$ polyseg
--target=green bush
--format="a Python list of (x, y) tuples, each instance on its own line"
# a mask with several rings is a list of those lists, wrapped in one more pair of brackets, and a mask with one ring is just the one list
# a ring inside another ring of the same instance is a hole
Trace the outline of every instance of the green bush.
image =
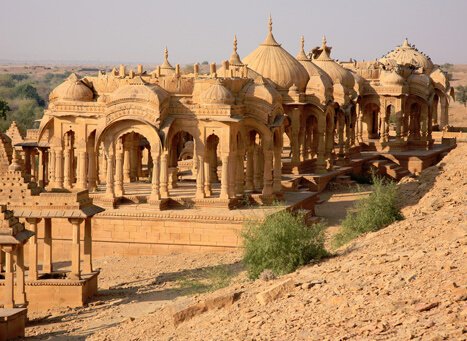
[(388, 225), (397, 220), (403, 219), (397, 205), (397, 184), (393, 182), (372, 174), (373, 192), (366, 198), (359, 200), (353, 208), (347, 212), (346, 218), (342, 221), (342, 228), (340, 232), (334, 236), (332, 243), (334, 247), (338, 247), (348, 242), (358, 236), (367, 232), (376, 231)]
[(268, 269), (272, 271), (275, 275), (280, 275), (292, 272), (300, 266), (305, 265), (313, 259), (319, 259), (327, 254), (324, 245), (325, 236), (324, 231), (324, 225), (320, 223), (309, 226), (305, 224), (304, 213), (300, 212), (291, 213), (287, 211), (282, 211), (269, 216), (262, 222), (253, 221), (247, 224), (242, 234), (244, 241), (244, 261), (248, 271), (249, 277), (253, 279), (258, 278), (262, 271)]

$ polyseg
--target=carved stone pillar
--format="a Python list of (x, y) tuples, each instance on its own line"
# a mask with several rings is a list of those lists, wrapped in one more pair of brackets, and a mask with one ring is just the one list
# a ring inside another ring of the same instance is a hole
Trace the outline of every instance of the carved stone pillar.
[(229, 166), (229, 174), (228, 190), (229, 196), (230, 198), (234, 198), (236, 193), (235, 189), (236, 177), (235, 179), (236, 165), (236, 152), (232, 152), (230, 153)]
[(63, 152), (61, 148), (55, 150), (55, 187), (60, 189), (64, 188), (64, 178), (63, 173), (64, 169), (63, 168)]
[(245, 190), (249, 191), (253, 191), (254, 189), (254, 185), (253, 181), (254, 177), (254, 147), (252, 146), (248, 146), (247, 149), (246, 169), (245, 184)]
[(97, 186), (97, 181), (98, 175), (97, 177), (96, 160), (96, 154), (94, 148), (92, 146), (87, 154), (88, 156), (88, 180), (87, 178), (88, 184), (88, 191), (92, 191), (96, 190)]
[(320, 131), (317, 134), (318, 145), (317, 158), (316, 163), (316, 167), (315, 171), (318, 173), (323, 173), (326, 171), (326, 167), (325, 154), (326, 153), (325, 138), (324, 132)]
[(42, 268), (44, 273), (49, 273), (53, 272), (52, 259), (52, 239), (51, 222), (51, 218), (45, 218), (44, 221), (44, 235), (43, 258), (43, 264)]
[(427, 125), (428, 117), (427, 106), (425, 105), (424, 104), (421, 108), (420, 122), (421, 140), (423, 141), (427, 141), (428, 129), (428, 123)]
[(138, 159), (139, 139), (139, 135), (133, 134), (132, 135), (130, 147), (130, 182), (134, 182), (138, 180)]
[(117, 142), (116, 147), (116, 152), (115, 159), (116, 157), (115, 166), (116, 170), (115, 175), (115, 193), (116, 197), (120, 197), (124, 195), (123, 178), (123, 145), (121, 140), (120, 138)]
[(37, 218), (27, 218), (26, 220), (29, 224), (29, 231), (33, 232), (33, 236), (29, 239), (28, 244), (29, 244), (28, 248), (29, 254), (29, 270), (28, 277), (30, 281), (34, 281), (38, 279), (38, 247), (37, 242), (38, 230), (37, 226), (41, 219)]
[(114, 156), (113, 152), (114, 151), (110, 152), (106, 155), (107, 159), (107, 163), (106, 170), (107, 174), (106, 179), (106, 197), (111, 199), (115, 197), (114, 180)]
[(70, 278), (76, 280), (81, 280), (81, 267), (80, 260), (81, 262), (80, 245), (80, 225), (83, 220), (82, 218), (70, 218), (68, 219), (72, 226), (72, 235), (71, 254), (72, 252), (71, 259), (71, 269)]
[(236, 183), (235, 187), (236, 191), (236, 195), (243, 195), (244, 191), (244, 177), (245, 173), (244, 168), (244, 151), (239, 151), (237, 152), (236, 163)]
[(72, 163), (71, 150), (69, 146), (67, 146), (64, 151), (64, 187), (70, 189), (72, 186)]
[(339, 156), (343, 156), (344, 154), (344, 139), (345, 119), (342, 112), (338, 114), (338, 146), (339, 150), (338, 152)]
[(229, 153), (223, 153), (222, 156), (222, 170), (221, 183), (221, 187), (220, 198), (223, 199), (228, 199), (229, 197), (228, 187), (229, 175)]
[(151, 193), (148, 201), (149, 203), (153, 203), (158, 201), (161, 199), (160, 186), (160, 156), (155, 154), (152, 158), (153, 167), (152, 168), (152, 177), (151, 182), (152, 180), (151, 189)]
[(261, 169), (262, 171), (262, 163), (263, 159), (261, 153), (261, 147), (255, 144), (254, 149), (254, 179), (253, 177), (254, 187), (255, 191), (261, 191), (262, 187), (263, 187)]
[(14, 307), (14, 281), (13, 266), (13, 262), (12, 251), (5, 253), (5, 275), (4, 273), (5, 278), (4, 283), (5, 281), (4, 302), (4, 308), (10, 309)]
[(83, 189), (87, 189), (87, 179), (86, 168), (87, 164), (86, 163), (87, 155), (86, 150), (79, 150), (78, 155), (78, 175), (77, 188)]
[(273, 159), (273, 152), (270, 150), (265, 150), (263, 151), (264, 159), (264, 165), (263, 186), (262, 193), (263, 197), (268, 197), (272, 196), (273, 192), (273, 177), (272, 173)]
[[(207, 198), (208, 197), (212, 196), (212, 188), (211, 171), (211, 167), (209, 157), (209, 153), (208, 156), (205, 161), (204, 164), (204, 174), (205, 178), (204, 183), (204, 192)], [(217, 164), (217, 159), (216, 162)]]
[(91, 218), (86, 218), (84, 221), (84, 238), (83, 243), (84, 241), (83, 250), (83, 271), (85, 274), (89, 274), (93, 272), (92, 265), (92, 237)]
[(18, 245), (15, 252), (16, 254), (16, 279), (17, 291), (17, 295), (15, 300), (17, 304), (24, 305), (27, 303), (26, 297), (25, 286), (25, 277), (24, 254), (24, 250), (23, 245)]
[(124, 151), (123, 164), (123, 179), (124, 183), (130, 183), (131, 181), (130, 175), (131, 169), (130, 155), (130, 151), (132, 148), (131, 143), (128, 139), (130, 135), (127, 135), (123, 144)]
[(31, 152), (29, 148), (25, 148), (24, 150), (25, 164), (25, 175), (26, 181), (32, 180), (31, 179)]
[(274, 152), (274, 161), (273, 188), (273, 193), (277, 193), (282, 191), (282, 186), (281, 181), (282, 173), (281, 152), (281, 148), (279, 147), (275, 147)]
[(38, 178), (37, 176), (38, 185), (41, 187), (45, 187), (45, 179), (46, 159), (46, 151), (44, 150), (39, 150), (38, 157)]
[(204, 156), (198, 154), (198, 170), (196, 178), (196, 192), (195, 197), (199, 199), (200, 198), (205, 198), (204, 188), (205, 182), (204, 184), (205, 179), (204, 172), (205, 167), (204, 166)]
[(55, 150), (51, 148), (50, 147), (48, 154), (48, 161), (49, 159), (48, 166), (48, 185), (56, 186), (55, 171)]
[(160, 193), (162, 198), (167, 198), (169, 197), (168, 184), (168, 154), (165, 150), (165, 152), (163, 152), (161, 156), (160, 169), (160, 180), (161, 178), (160, 185)]

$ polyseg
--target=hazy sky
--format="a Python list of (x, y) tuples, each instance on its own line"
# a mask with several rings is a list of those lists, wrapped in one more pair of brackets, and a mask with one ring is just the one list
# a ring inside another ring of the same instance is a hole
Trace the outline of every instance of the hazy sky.
[(161, 62), (164, 46), (168, 46), (172, 64), (183, 64), (206, 60), (220, 62), (230, 56), (234, 32), (238, 38), (238, 51), (241, 57), (246, 56), (264, 40), (267, 32), (267, 18), (270, 12), (273, 18), (273, 31), (277, 41), (295, 56), (299, 46), (300, 35), (305, 35), (306, 51), (320, 44), (322, 35), (326, 35), (329, 45), (333, 47), (332, 56), (337, 59), (346, 60), (350, 58), (367, 60), (378, 58), (402, 42), (406, 36), (420, 50), (430, 55), (435, 63), (467, 63), (467, 0), (333, 0), (281, 1), (237, 0), (229, 1), (129, 0), (0, 0), (0, 60), (78, 62), (76, 61), (155, 64)]

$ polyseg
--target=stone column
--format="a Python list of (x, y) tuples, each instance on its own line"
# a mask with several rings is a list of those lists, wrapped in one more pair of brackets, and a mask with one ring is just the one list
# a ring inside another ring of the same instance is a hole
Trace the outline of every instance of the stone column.
[(49, 162), (48, 163), (48, 178), (47, 185), (51, 185), (54, 186), (56, 185), (55, 174), (55, 150), (51, 148), (49, 149), (48, 158)]
[(92, 237), (91, 218), (86, 218), (84, 221), (84, 234), (83, 257), (83, 273), (88, 274), (92, 273), (93, 269), (92, 268)]
[(339, 156), (340, 156), (344, 155), (344, 133), (345, 119), (342, 112), (341, 112), (339, 113), (338, 114), (338, 138)]
[(88, 191), (92, 191), (96, 190), (97, 186), (97, 181), (98, 175), (97, 177), (96, 160), (96, 155), (94, 147), (92, 146), (87, 154), (88, 156), (88, 180), (87, 178), (88, 184)]
[(24, 150), (25, 162), (25, 173), (26, 181), (32, 180), (31, 179), (31, 152), (29, 148), (25, 148)]
[(204, 192), (206, 196), (207, 197), (208, 197), (212, 196), (212, 192), (211, 175), (211, 166), (209, 160), (209, 153), (207, 158), (206, 156), (206, 158), (204, 164), (204, 174), (205, 178), (204, 183)]
[(132, 139), (130, 155), (130, 182), (134, 182), (138, 180), (138, 171), (137, 167), (138, 163), (138, 156), (139, 142), (138, 135), (134, 134)]
[(428, 126), (427, 122), (428, 118), (427, 107), (428, 106), (424, 105), (421, 108), (420, 120), (421, 140), (426, 142), (427, 138)]
[(115, 168), (116, 166), (115, 179), (115, 193), (116, 197), (120, 197), (124, 195), (123, 178), (123, 145), (121, 139), (117, 142), (116, 151), (116, 161)]
[(131, 166), (130, 157), (131, 141), (128, 141), (129, 135), (127, 135), (123, 144), (124, 149), (123, 166), (123, 179), (124, 183), (129, 183), (131, 182), (130, 175)]
[(254, 175), (254, 147), (252, 146), (248, 146), (247, 149), (246, 171), (245, 182), (245, 190), (249, 191), (253, 191), (254, 189), (254, 185), (253, 181)]
[(161, 199), (160, 188), (160, 156), (155, 154), (152, 158), (153, 167), (152, 168), (152, 178), (151, 193), (149, 199), (149, 203), (158, 201)]
[(222, 153), (222, 170), (221, 183), (221, 187), (220, 198), (223, 199), (228, 199), (229, 197), (228, 187), (229, 175), (229, 153)]
[(55, 187), (60, 189), (64, 188), (64, 178), (63, 173), (64, 169), (63, 164), (63, 152), (61, 148), (55, 150)]
[(52, 273), (53, 271), (52, 260), (52, 239), (51, 222), (51, 218), (45, 218), (44, 221), (44, 236), (43, 259), (43, 272), (46, 273)]
[(5, 293), (4, 308), (5, 308), (9, 309), (14, 308), (14, 285), (13, 262), (12, 251), (9, 252), (5, 252), (5, 282)]
[(261, 162), (262, 164), (261, 150), (260, 146), (256, 145), (254, 147), (254, 176), (253, 178), (254, 188), (256, 191), (260, 191), (263, 186), (262, 180), (261, 177)]
[(78, 153), (78, 175), (77, 188), (83, 189), (87, 189), (87, 181), (86, 166), (86, 162), (87, 154), (85, 150), (80, 150)]
[(64, 187), (70, 189), (72, 186), (72, 166), (71, 149), (67, 146), (64, 151)]
[(160, 185), (160, 193), (162, 198), (167, 198), (169, 197), (168, 184), (168, 154), (167, 152), (163, 152), (161, 156), (160, 169), (160, 180), (161, 178)]
[(196, 180), (196, 192), (195, 197), (199, 199), (201, 198), (205, 198), (204, 185), (205, 185), (204, 181), (205, 181), (204, 171), (205, 167), (204, 166), (204, 156), (199, 154), (198, 155), (198, 170)]
[(273, 182), (272, 170), (273, 162), (273, 152), (270, 150), (265, 150), (263, 151), (264, 155), (264, 165), (263, 186), (262, 193), (263, 197), (268, 197), (272, 196), (273, 190), (273, 186), (272, 188)]
[(235, 176), (236, 170), (236, 152), (232, 152), (230, 153), (229, 166), (229, 173), (228, 190), (229, 198), (234, 198), (236, 193), (235, 192), (235, 186), (236, 180)]
[(81, 258), (80, 251), (80, 225), (83, 220), (82, 218), (70, 218), (68, 219), (72, 226), (72, 239), (71, 250), (72, 254), (71, 261), (71, 269), (70, 278), (76, 280), (81, 280), (81, 266), (80, 262)]
[(45, 150), (39, 150), (38, 157), (39, 157), (38, 168), (38, 184), (40, 187), (44, 187), (45, 185), (45, 159), (46, 155), (45, 154)]
[(106, 182), (107, 170), (107, 164), (106, 155), (102, 147), (99, 152), (99, 179), (101, 183), (102, 183)]
[(107, 160), (106, 173), (107, 171), (106, 180), (106, 197), (110, 198), (114, 198), (115, 196), (114, 183), (114, 157), (113, 153), (108, 153), (107, 156)]
[(245, 174), (244, 165), (244, 154), (245, 154), (243, 150), (237, 152), (236, 165), (236, 185), (235, 187), (236, 191), (236, 195), (243, 195), (244, 191), (244, 178)]
[(318, 131), (317, 137), (318, 143), (318, 149), (317, 154), (316, 167), (315, 171), (318, 173), (324, 173), (326, 170), (326, 164), (325, 157), (326, 151), (325, 140), (325, 136), (323, 131)]
[(16, 278), (17, 292), (16, 303), (23, 305), (27, 303), (26, 299), (25, 284), (25, 277), (24, 254), (24, 250), (23, 245), (18, 245), (16, 249)]
[(38, 231), (37, 226), (41, 219), (37, 218), (27, 218), (26, 220), (29, 224), (29, 230), (35, 234), (28, 240), (29, 246), (29, 269), (28, 278), (30, 281), (34, 281), (38, 279), (38, 268), (37, 270), (38, 262), (38, 252), (37, 241)]
[(273, 193), (277, 193), (282, 191), (281, 176), (282, 176), (281, 170), (282, 172), (281, 153), (281, 148), (279, 147), (275, 147), (274, 152), (274, 163), (273, 168), (274, 166), (273, 183)]
[(305, 161), (306, 159), (306, 151), (307, 153), (306, 144), (306, 131), (304, 126), (301, 126), (300, 129), (299, 135), (300, 161)]

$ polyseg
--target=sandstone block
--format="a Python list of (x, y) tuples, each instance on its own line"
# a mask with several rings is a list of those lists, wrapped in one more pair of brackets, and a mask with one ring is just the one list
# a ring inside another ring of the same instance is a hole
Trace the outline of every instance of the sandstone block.
[(279, 283), (260, 293), (256, 296), (259, 303), (265, 305), (283, 296), (293, 290), (295, 286), (293, 280), (289, 278), (289, 279)]

